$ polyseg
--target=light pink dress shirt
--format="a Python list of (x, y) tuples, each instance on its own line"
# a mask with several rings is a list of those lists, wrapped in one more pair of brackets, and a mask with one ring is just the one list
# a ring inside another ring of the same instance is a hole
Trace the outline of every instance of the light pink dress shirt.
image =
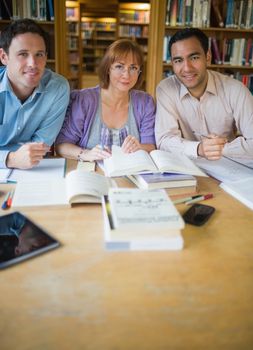
[[(192, 96), (184, 85), (174, 75), (161, 81), (157, 88), (157, 108), (155, 132), (157, 147), (163, 150), (172, 150), (182, 152), (190, 157), (197, 158), (197, 148), (201, 139), (201, 135), (214, 134), (227, 137), (229, 142), (225, 146), (223, 150), (223, 155), (229, 157), (237, 158), (253, 159), (253, 96), (247, 88), (240, 82), (232, 78), (214, 71), (208, 71), (208, 82), (206, 90), (200, 100)], [(236, 132), (240, 134), (243, 136), (236, 137)]]

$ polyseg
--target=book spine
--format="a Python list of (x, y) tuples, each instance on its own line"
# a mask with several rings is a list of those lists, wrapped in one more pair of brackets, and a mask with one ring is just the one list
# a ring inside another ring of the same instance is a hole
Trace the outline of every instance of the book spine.
[(246, 13), (245, 28), (249, 29), (251, 25), (251, 21), (252, 7), (252, 0), (248, 0), (247, 11)]
[(47, 0), (47, 18), (52, 21), (54, 21), (54, 5), (53, 0)]
[(192, 17), (193, 1), (191, 0), (186, 0), (185, 5), (185, 25), (188, 26), (192, 26)]
[(212, 37), (211, 40), (211, 46), (214, 58), (214, 63), (217, 64), (221, 64), (222, 62), (220, 52), (219, 50), (217, 41), (215, 37)]
[(224, 23), (221, 13), (219, 5), (220, 4), (219, 0), (212, 0), (212, 5), (213, 11), (219, 27), (224, 27)]

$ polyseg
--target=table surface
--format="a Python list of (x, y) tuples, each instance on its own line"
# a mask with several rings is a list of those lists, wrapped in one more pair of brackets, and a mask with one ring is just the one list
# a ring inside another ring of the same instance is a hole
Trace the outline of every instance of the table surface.
[[(220, 189), (216, 180), (209, 178), (198, 178), (199, 191), (205, 193), (214, 192), (214, 198), (205, 203), (214, 206), (216, 210), (211, 219), (202, 227), (186, 226), (182, 233), (185, 241), (185, 246), (182, 251), (138, 252), (109, 252), (104, 249), (102, 209), (99, 204), (84, 204), (69, 208), (52, 209), (38, 208), (21, 211), (62, 242), (60, 248), (10, 268), (0, 271), (0, 350), (13, 349), (102, 349), (135, 349), (156, 350), (183, 349), (253, 349), (253, 212)], [(177, 206), (181, 214), (188, 208), (183, 203)], [(9, 185), (2, 185), (1, 190), (7, 191)], [(4, 193), (0, 199), (2, 203)]]

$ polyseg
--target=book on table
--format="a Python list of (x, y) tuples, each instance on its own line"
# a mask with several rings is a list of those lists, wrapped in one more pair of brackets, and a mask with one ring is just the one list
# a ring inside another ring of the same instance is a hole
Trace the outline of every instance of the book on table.
[(221, 188), (251, 209), (253, 209), (253, 192), (252, 188), (253, 180), (253, 159), (246, 159), (221, 157), (219, 160), (211, 161), (204, 159), (200, 159), (196, 160), (197, 165), (203, 169), (211, 176), (222, 182), (220, 185)]
[(126, 177), (134, 183), (137, 187), (145, 189), (149, 189), (164, 188), (168, 189), (170, 194), (176, 194), (180, 193), (181, 187), (183, 193), (188, 192), (195, 192), (197, 185), (197, 180), (195, 176), (185, 174), (167, 173), (150, 173), (146, 174), (142, 174), (130, 175)]
[(183, 247), (183, 238), (180, 231), (184, 228), (184, 221), (174, 205), (166, 193), (163, 189), (148, 190), (133, 188), (110, 188), (107, 196), (103, 196), (102, 204), (104, 220), (104, 231), (105, 247), (109, 250), (181, 250)]
[(101, 196), (107, 194), (110, 187), (112, 186), (116, 186), (115, 182), (111, 179), (94, 172), (88, 172), (77, 169), (68, 173), (65, 178), (59, 179), (47, 179), (36, 181), (19, 181), (14, 194), (12, 207), (16, 208), (25, 207), (30, 207), (30, 208), (38, 206), (70, 206), (74, 203), (101, 203)]
[(106, 176), (114, 177), (121, 176), (132, 175), (140, 173), (148, 173), (169, 172), (187, 174), (197, 176), (207, 176), (204, 172), (197, 167), (189, 158), (181, 153), (174, 153), (158, 150), (154, 150), (149, 153), (143, 150), (139, 150), (133, 153), (124, 153), (121, 147), (113, 145), (112, 148), (112, 153), (111, 157), (104, 160), (104, 171)]
[(63, 178), (65, 173), (66, 160), (63, 158), (43, 158), (39, 163), (39, 164), (30, 169), (0, 169), (0, 183), (5, 183), (9, 182), (14, 183), (25, 180), (30, 181), (37, 180), (45, 178)]

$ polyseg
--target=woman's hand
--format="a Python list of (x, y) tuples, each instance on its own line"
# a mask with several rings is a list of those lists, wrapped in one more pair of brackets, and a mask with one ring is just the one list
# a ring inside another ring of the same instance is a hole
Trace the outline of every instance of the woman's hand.
[(122, 148), (125, 153), (132, 153), (137, 151), (141, 149), (142, 149), (141, 145), (137, 139), (134, 136), (128, 135), (125, 139), (122, 145)]
[(91, 161), (102, 160), (110, 157), (111, 155), (111, 154), (110, 150), (106, 147), (103, 149), (100, 145), (96, 145), (95, 147), (90, 150), (85, 149), (83, 153), (82, 153), (80, 158), (85, 161)]

